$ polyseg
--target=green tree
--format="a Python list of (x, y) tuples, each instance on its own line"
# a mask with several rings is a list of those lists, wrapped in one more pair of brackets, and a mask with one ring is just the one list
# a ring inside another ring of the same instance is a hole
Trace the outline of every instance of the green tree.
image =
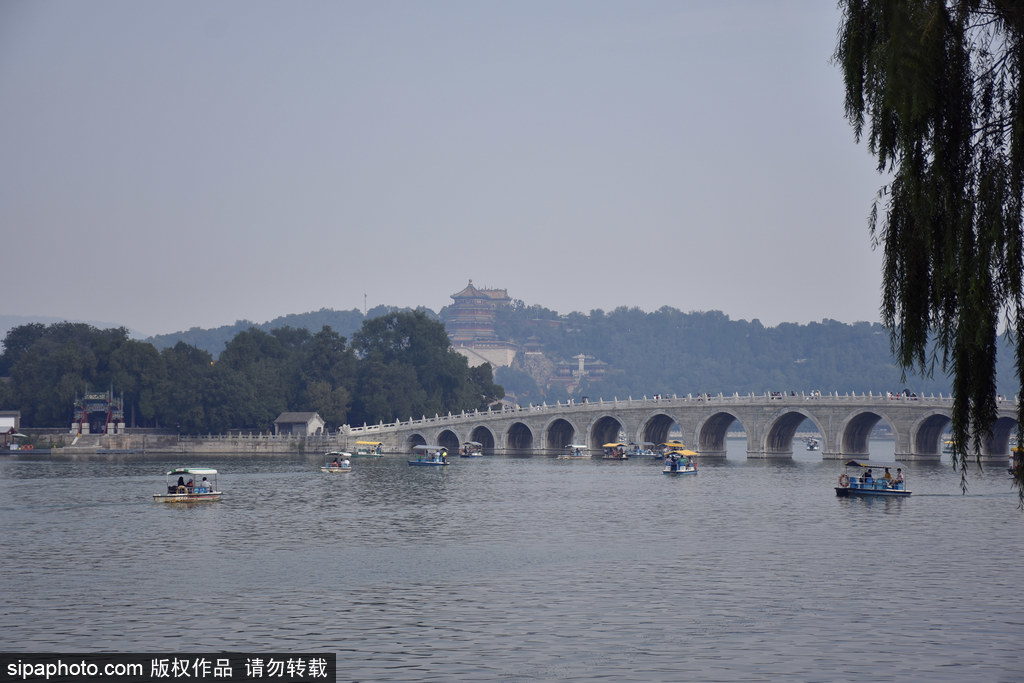
[(355, 387), (356, 375), (355, 367), (356, 361), (353, 351), (346, 346), (346, 339), (332, 330), (329, 326), (325, 326), (304, 345), (299, 361), (300, 375), (299, 385), (303, 388), (297, 403), (305, 409), (318, 412), (328, 425), (335, 427), (345, 423), (352, 400), (352, 391)]
[(485, 404), (485, 397), (503, 396), (503, 390), (493, 384), (490, 365), (471, 369), (465, 357), (452, 350), (443, 324), (430, 318), (423, 311), (397, 312), (367, 320), (353, 338), (353, 348), (361, 359), (360, 376), (354, 420), (368, 423), (426, 415), (431, 416), (476, 409)]
[(125, 417), (129, 426), (135, 426), (139, 423), (152, 426), (156, 417), (157, 403), (157, 387), (163, 377), (164, 365), (157, 350), (152, 344), (125, 339), (125, 342), (112, 351), (109, 359), (110, 373), (110, 385), (123, 395)]
[[(882, 316), (891, 333), (891, 347), (902, 367), (931, 372), (937, 364), (952, 374), (954, 461), (960, 468), (962, 489), (966, 491), (967, 452), (978, 448), (997, 416), (996, 353), (1000, 315), (1005, 314), (1008, 329), (1016, 334), (1016, 370), (1024, 397), (1024, 341), (1020, 327), (1024, 321), (1022, 203), (1024, 195), (1024, 111), (1020, 79), (1024, 65), (1024, 5), (1018, 0), (841, 0), (844, 17), (834, 58), (844, 73), (846, 114), (859, 141), (866, 133), (868, 150), (877, 158), (879, 171), (891, 175), (870, 216), (871, 235), (884, 249)], [(1024, 507), (1024, 467), (1018, 467), (1014, 478)], [(1018, 413), (1018, 434), (1024, 437), (1024, 403)], [(934, 337), (936, 353), (929, 354)]]
[(125, 328), (99, 330), (87, 324), (66, 322), (52, 325), (42, 330), (32, 325), (12, 330), (7, 337), (15, 339), (11, 347), (13, 360), (9, 370), (11, 379), (15, 386), (14, 397), (26, 425), (64, 425), (70, 423), (74, 399), (91, 389), (106, 388), (111, 382), (110, 358), (114, 351), (129, 341)]
[(289, 396), (297, 395), (293, 366), (290, 362), (296, 351), (309, 336), (308, 331), (283, 328), (268, 333), (254, 327), (236, 335), (226, 346), (215, 366), (215, 383), (206, 399), (208, 408), (214, 408), (217, 419), (211, 421), (211, 427), (221, 429), (245, 427), (262, 431), (270, 429), (279, 414), (289, 409)]
[(168, 427), (175, 427), (180, 433), (195, 434), (209, 431), (204, 396), (208, 395), (213, 373), (213, 358), (208, 352), (180, 341), (172, 347), (163, 349), (160, 353), (164, 371), (156, 386), (157, 421)]
[(15, 327), (9, 330), (3, 342), (4, 350), (0, 358), (0, 376), (9, 376), (12, 368), (28, 351), (34, 343), (46, 335), (46, 326), (41, 323), (30, 323)]

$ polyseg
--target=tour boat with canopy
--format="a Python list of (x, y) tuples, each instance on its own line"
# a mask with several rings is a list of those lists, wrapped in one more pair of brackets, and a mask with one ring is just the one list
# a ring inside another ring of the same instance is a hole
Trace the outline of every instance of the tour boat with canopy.
[(881, 463), (862, 460), (851, 460), (845, 463), (845, 471), (840, 475), (835, 489), (837, 496), (844, 497), (858, 496), (863, 497), (907, 497), (912, 494), (906, 487), (905, 475), (900, 463)]
[(417, 459), (408, 461), (409, 466), (444, 466), (448, 465), (447, 456), (447, 448), (435, 445), (419, 445), (415, 447), (417, 454)]
[(604, 443), (603, 445), (604, 453), (603, 458), (608, 459), (625, 460), (629, 457), (626, 451), (628, 445), (620, 442)]
[(349, 460), (350, 456), (349, 452), (339, 451), (330, 451), (325, 454), (323, 466), (319, 467), (321, 472), (330, 473), (334, 474), (351, 472), (352, 468)]
[(205, 501), (216, 501), (221, 499), (222, 493), (217, 486), (217, 469), (188, 467), (172, 469), (166, 473), (166, 492), (153, 494), (154, 502), (187, 503)]
[(361, 440), (356, 442), (357, 447), (355, 452), (354, 457), (382, 457), (383, 453), (383, 442), (377, 441), (365, 441)]
[(460, 449), (460, 457), (465, 458), (470, 458), (483, 457), (483, 447), (481, 443), (474, 441), (468, 441), (463, 443)]
[(566, 452), (557, 456), (560, 459), (588, 459), (592, 457), (586, 444), (573, 444), (571, 443), (566, 445)]
[(662, 472), (667, 475), (688, 475), (697, 473), (697, 465), (693, 458), (698, 453), (688, 449), (678, 449), (669, 452), (665, 457), (665, 466)]

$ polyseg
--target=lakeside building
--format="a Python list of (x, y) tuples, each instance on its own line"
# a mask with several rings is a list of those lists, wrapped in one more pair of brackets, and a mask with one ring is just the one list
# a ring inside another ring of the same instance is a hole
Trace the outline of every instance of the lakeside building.
[(564, 361), (555, 364), (554, 373), (548, 382), (549, 387), (560, 386), (570, 395), (574, 393), (584, 379), (592, 382), (599, 381), (605, 377), (611, 368), (609, 364), (590, 355), (580, 354), (573, 357), (576, 363)]

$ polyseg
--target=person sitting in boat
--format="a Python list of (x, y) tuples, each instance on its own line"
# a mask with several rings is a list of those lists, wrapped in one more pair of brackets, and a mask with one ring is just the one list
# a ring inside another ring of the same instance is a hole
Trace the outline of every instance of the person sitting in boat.
[(884, 469), (884, 473), (881, 479), (886, 482), (891, 482), (893, 478), (890, 472), (888, 467), (887, 467), (885, 468)]
[(186, 484), (187, 492), (191, 494), (194, 490), (194, 483), (193, 479), (189, 479), (187, 483)]
[(864, 474), (862, 478), (862, 483), (873, 483), (874, 481), (871, 470), (867, 469)]
[(340, 466), (343, 468), (347, 468), (350, 467), (350, 461), (346, 458), (344, 459), (343, 459)]
[(904, 481), (904, 475), (901, 468), (897, 468), (897, 473), (894, 482), (895, 488), (902, 488)]
[(336, 456), (330, 466), (333, 467), (341, 467), (341, 465), (338, 460)]
[(199, 485), (198, 492), (203, 493), (212, 491), (212, 487), (206, 477), (204, 476), (201, 481)]

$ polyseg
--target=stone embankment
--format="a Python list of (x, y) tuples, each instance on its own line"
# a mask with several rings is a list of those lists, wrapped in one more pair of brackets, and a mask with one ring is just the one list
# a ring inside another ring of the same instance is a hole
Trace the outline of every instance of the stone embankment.
[(275, 435), (234, 432), (223, 435), (187, 436), (161, 430), (141, 429), (126, 429), (122, 434), (100, 435), (78, 435), (55, 429), (23, 429), (33, 450), (44, 453), (72, 455), (109, 454), (267, 454), (302, 454), (319, 452), (344, 447), (338, 435), (302, 437), (290, 435)]

